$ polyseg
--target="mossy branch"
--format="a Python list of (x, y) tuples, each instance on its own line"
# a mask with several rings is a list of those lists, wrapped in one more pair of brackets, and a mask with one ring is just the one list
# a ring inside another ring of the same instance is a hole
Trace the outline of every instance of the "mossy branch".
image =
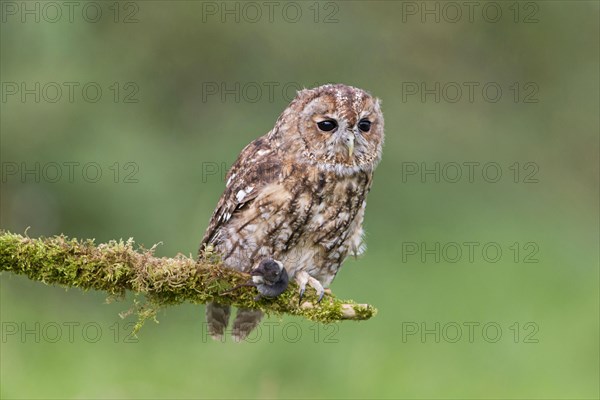
[[(154, 249), (135, 249), (133, 240), (122, 240), (96, 245), (93, 240), (68, 239), (65, 235), (36, 239), (0, 230), (0, 270), (26, 275), (31, 279), (48, 284), (59, 284), (64, 286), (105, 291), (112, 295), (124, 295), (127, 290), (145, 295), (152, 309), (187, 302), (201, 304), (213, 301), (245, 308), (257, 308), (269, 313), (298, 315), (313, 321), (325, 323), (341, 320), (366, 320), (375, 315), (376, 309), (369, 305), (340, 300), (329, 294), (318, 304), (315, 292), (307, 289), (302, 305), (299, 306), (298, 287), (293, 282), (284, 293), (275, 299), (254, 300), (257, 293), (254, 287), (243, 287), (224, 294), (229, 289), (249, 281), (249, 275), (223, 267), (215, 254), (206, 254), (199, 261), (179, 254), (173, 258), (154, 257)], [(139, 315), (143, 320), (149, 315)]]

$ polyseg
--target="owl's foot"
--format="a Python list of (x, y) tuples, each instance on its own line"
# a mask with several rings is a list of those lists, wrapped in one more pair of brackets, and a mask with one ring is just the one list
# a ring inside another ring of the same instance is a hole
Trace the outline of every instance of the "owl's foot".
[(318, 297), (318, 302), (320, 302), (325, 294), (325, 290), (319, 281), (315, 278), (311, 276), (305, 271), (301, 271), (296, 274), (296, 280), (300, 288), (299, 304), (301, 304), (302, 300), (306, 287), (307, 283), (316, 290)]

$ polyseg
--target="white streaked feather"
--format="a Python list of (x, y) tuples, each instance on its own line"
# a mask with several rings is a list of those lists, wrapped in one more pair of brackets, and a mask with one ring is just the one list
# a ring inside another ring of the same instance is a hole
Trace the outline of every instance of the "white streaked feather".
[(236, 176), (236, 174), (232, 174), (229, 178), (226, 183), (226, 186), (229, 186), (230, 184)]
[(238, 202), (242, 202), (247, 193), (243, 189), (239, 191), (238, 191), (236, 195), (236, 198)]

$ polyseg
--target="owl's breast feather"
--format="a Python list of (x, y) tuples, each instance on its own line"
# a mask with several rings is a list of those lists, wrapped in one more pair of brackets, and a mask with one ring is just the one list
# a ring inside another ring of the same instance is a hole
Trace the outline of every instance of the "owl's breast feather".
[(219, 248), (224, 255), (225, 264), (233, 268), (248, 271), (259, 263), (264, 257), (271, 257), (282, 262), (292, 278), (300, 270), (304, 270), (327, 286), (333, 279), (342, 263), (349, 254), (359, 254), (362, 250), (362, 223), (364, 214), (365, 200), (371, 180), (369, 174), (364, 173), (341, 178), (333, 173), (326, 174), (320, 173), (315, 175), (300, 174), (254, 189), (259, 191), (254, 199), (243, 208), (236, 210), (235, 214), (221, 229)]

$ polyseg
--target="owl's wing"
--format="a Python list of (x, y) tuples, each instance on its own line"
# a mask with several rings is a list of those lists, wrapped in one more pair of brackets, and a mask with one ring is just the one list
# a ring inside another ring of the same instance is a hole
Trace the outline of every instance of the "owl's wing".
[(265, 185), (275, 181), (281, 176), (281, 164), (277, 156), (277, 151), (271, 147), (269, 140), (264, 136), (257, 139), (244, 148), (227, 174), (226, 188), (217, 205), (200, 245), (200, 251), (207, 245), (213, 242), (220, 228), (228, 222), (236, 212), (255, 199)]

